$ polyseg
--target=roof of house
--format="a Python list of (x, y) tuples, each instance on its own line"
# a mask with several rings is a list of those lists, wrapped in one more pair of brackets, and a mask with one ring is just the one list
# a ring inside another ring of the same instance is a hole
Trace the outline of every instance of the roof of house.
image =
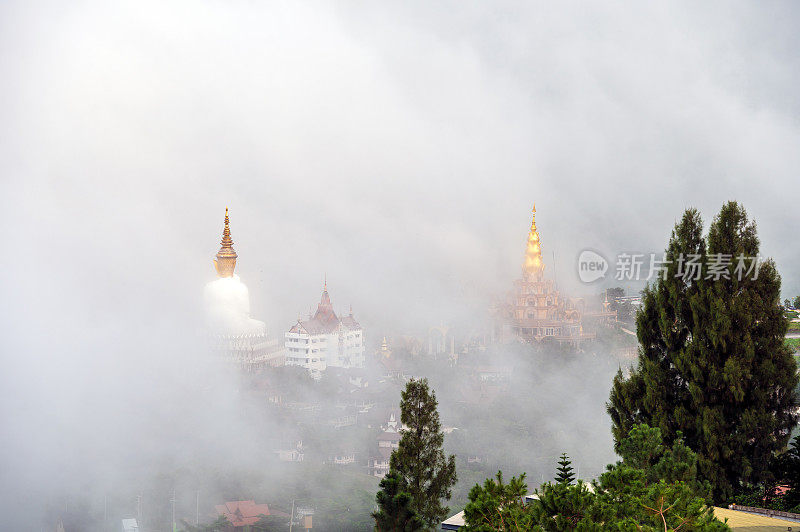
[(464, 526), (465, 526), (464, 511), (462, 511), (445, 520), (442, 524), (442, 530), (457, 530)]
[(247, 525), (251, 525), (259, 521), (259, 515), (271, 515), (269, 508), (267, 504), (257, 504), (252, 500), (244, 500), (242, 501), (234, 501), (226, 502), (221, 505), (215, 505), (215, 509), (219, 515), (224, 515), (233, 526), (238, 527)]
[(341, 318), (341, 324), (351, 330), (358, 330), (362, 328), (360, 324), (356, 321), (352, 314)]
[(714, 514), (717, 519), (723, 520), (727, 518), (727, 525), (735, 532), (764, 532), (772, 530), (779, 531), (784, 531), (788, 528), (797, 526), (798, 522), (749, 513), (720, 507), (714, 507)]
[(313, 335), (320, 334), (329, 334), (334, 332), (338, 329), (340, 325), (352, 330), (362, 329), (360, 325), (353, 317), (352, 312), (347, 316), (340, 319), (334, 311), (329, 294), (325, 286), (315, 314), (307, 320), (300, 320), (291, 328), (289, 332), (294, 333), (305, 333)]

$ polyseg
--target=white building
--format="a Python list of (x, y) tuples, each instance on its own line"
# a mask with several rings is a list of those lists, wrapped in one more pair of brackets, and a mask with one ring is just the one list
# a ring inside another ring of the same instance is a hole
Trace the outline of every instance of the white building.
[(399, 421), (399, 414), (391, 411), (386, 425), (382, 426), (383, 432), (377, 437), (378, 453), (371, 458), (368, 463), (369, 473), (375, 477), (382, 478), (389, 472), (390, 466), (390, 458), (393, 451), (399, 448), (399, 443), (402, 436), (400, 430), (406, 428)]
[(311, 371), (313, 375), (317, 376), (328, 367), (353, 368), (363, 368), (365, 356), (364, 337), (362, 326), (353, 318), (352, 310), (348, 316), (340, 319), (334, 312), (326, 284), (316, 313), (306, 321), (299, 320), (285, 335), (286, 365), (301, 366)]

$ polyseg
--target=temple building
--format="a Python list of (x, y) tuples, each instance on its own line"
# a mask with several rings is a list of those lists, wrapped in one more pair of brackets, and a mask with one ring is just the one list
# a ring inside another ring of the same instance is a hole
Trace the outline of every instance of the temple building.
[(248, 288), (234, 272), (238, 255), (234, 249), (230, 229), (228, 211), (226, 207), (222, 242), (214, 262), (218, 278), (205, 286), (204, 296), (206, 319), (206, 335), (212, 352), (242, 369), (249, 371), (254, 371), (262, 367), (284, 365), (284, 350), (279, 340), (268, 335), (266, 324), (250, 317), (250, 302)]
[(328, 367), (351, 368), (361, 368), (364, 364), (365, 347), (363, 329), (353, 316), (352, 308), (347, 316), (339, 318), (334, 311), (327, 288), (327, 282), (325, 282), (321, 298), (315, 313), (306, 320), (298, 319), (297, 323), (285, 334), (286, 365), (295, 365), (305, 367), (317, 378)]
[(496, 321), (496, 334), (500, 335), (500, 340), (510, 340), (514, 338), (528, 342), (550, 337), (562, 341), (573, 341), (594, 337), (594, 334), (585, 334), (582, 325), (584, 306), (582, 298), (575, 300), (563, 297), (558, 290), (554, 280), (545, 277), (545, 265), (542, 255), (542, 246), (535, 219), (536, 209), (534, 204), (532, 224), (529, 231), (521, 278), (514, 281), (513, 291), (506, 301), (497, 306), (494, 310)]

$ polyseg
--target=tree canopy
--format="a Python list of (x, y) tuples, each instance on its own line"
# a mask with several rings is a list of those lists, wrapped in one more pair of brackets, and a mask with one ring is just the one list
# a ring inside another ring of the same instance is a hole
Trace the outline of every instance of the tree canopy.
[(574, 485), (561, 482), (546, 483), (536, 490), (534, 500), (528, 505), (521, 500), (527, 492), (523, 473), (519, 478), (513, 477), (507, 485), (503, 483), (502, 473), (498, 472), (496, 480), (488, 479), (483, 486), (475, 485), (469, 495), (470, 502), (465, 509), (465, 532), (512, 531), (590, 531), (609, 530), (632, 531), (667, 531), (672, 530), (709, 532), (727, 530), (727, 525), (715, 519), (706, 496), (710, 485), (697, 481), (697, 456), (678, 438), (671, 447), (664, 444), (660, 429), (636, 424), (621, 444), (622, 461), (610, 466), (592, 485), (579, 480)]
[(377, 493), (376, 500), (379, 509), (371, 515), (375, 520), (377, 532), (415, 532), (425, 529), (425, 523), (411, 507), (412, 497), (404, 488), (404, 482), (401, 476), (395, 472), (390, 472), (381, 480), (380, 485), (381, 490)]
[(704, 237), (702, 221), (697, 211), (689, 208), (674, 228), (666, 250), (664, 272), (642, 292), (642, 307), (637, 316), (637, 336), (640, 344), (638, 364), (627, 377), (620, 371), (614, 380), (607, 408), (613, 423), (613, 433), (617, 451), (635, 424), (644, 423), (659, 428), (668, 445), (683, 437), (687, 446), (697, 453), (698, 476), (712, 483), (714, 500), (723, 501), (742, 485), (763, 482), (770, 473), (769, 464), (775, 453), (784, 448), (796, 419), (797, 364), (783, 341), (788, 326), (780, 302), (780, 279), (773, 260), (757, 261), (760, 245), (754, 222), (749, 221), (745, 210), (736, 202), (725, 203)]
[(430, 390), (427, 379), (411, 379), (401, 394), (401, 421), (404, 426), (398, 448), (392, 454), (390, 460), (390, 471), (398, 476), (401, 481), (401, 489), (411, 496), (410, 506), (429, 527), (436, 527), (447, 514), (450, 509), (442, 504), (442, 500), (449, 500), (452, 494), (452, 488), (457, 479), (454, 454), (446, 458), (442, 448), (444, 439), (441, 429), (435, 393)]

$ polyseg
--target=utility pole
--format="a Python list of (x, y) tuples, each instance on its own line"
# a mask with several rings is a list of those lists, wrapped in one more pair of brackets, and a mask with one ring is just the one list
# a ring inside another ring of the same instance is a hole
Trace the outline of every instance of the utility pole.
[(290, 523), (289, 532), (292, 532), (293, 523), (294, 515), (295, 499), (293, 499), (292, 502), (292, 508), (290, 518)]
[(172, 505), (172, 527), (171, 532), (174, 532), (176, 527), (175, 526), (175, 501), (176, 503), (175, 494), (175, 490), (173, 487), (173, 494), (171, 499)]
[(198, 489), (196, 492), (196, 516), (195, 525), (199, 525), (199, 495), (200, 491)]
[(137, 495), (136, 500), (137, 498), (137, 523), (141, 530), (142, 528), (143, 530), (143, 525), (141, 521), (141, 503), (142, 495)]

